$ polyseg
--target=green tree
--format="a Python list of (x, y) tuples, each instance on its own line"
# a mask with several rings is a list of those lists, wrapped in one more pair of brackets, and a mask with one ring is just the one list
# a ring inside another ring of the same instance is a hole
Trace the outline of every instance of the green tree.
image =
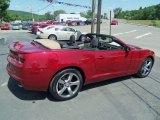
[(7, 15), (7, 11), (6, 11), (8, 8), (10, 4), (10, 0), (0, 0), (0, 21)]
[(120, 14), (122, 12), (122, 8), (116, 8), (112, 11), (114, 11), (115, 18), (117, 18)]
[[(81, 12), (80, 15), (83, 17), (88, 18), (92, 18), (92, 12), (93, 11), (89, 10), (85, 12)], [(96, 15), (95, 14), (95, 16), (96, 16)]]
[(45, 19), (48, 20), (52, 20), (53, 18), (53, 14), (52, 16), (51, 12), (47, 12), (46, 14), (45, 12)]
[(87, 11), (87, 16), (85, 17), (90, 18), (92, 17), (92, 11), (90, 10)]
[(143, 8), (141, 7), (140, 6), (139, 10), (125, 11), (120, 12), (120, 14), (116, 17), (119, 18), (123, 19), (136, 20), (159, 20), (160, 18), (160, 4), (156, 5), (155, 5)]
[(63, 10), (57, 10), (55, 11), (54, 12), (54, 18), (60, 14), (64, 14), (67, 13)]
[(157, 6), (156, 4), (155, 11), (155, 18), (159, 20), (160, 20), (160, 4), (158, 4)]

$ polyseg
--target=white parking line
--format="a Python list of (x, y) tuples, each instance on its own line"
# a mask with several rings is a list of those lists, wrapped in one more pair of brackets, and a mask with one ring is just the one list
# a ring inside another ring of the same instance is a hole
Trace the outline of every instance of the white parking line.
[(148, 33), (146, 33), (142, 35), (136, 37), (135, 39), (137, 39), (141, 38), (145, 36), (147, 36), (153, 33), (150, 32)]
[(131, 30), (133, 31), (129, 31), (122, 33), (113, 34), (114, 36), (123, 35), (121, 34), (126, 34), (138, 31), (136, 30)]
[(133, 30), (131, 31), (125, 32), (125, 34), (132, 33), (132, 32), (136, 32), (138, 30)]
[(5, 82), (1, 84), (1, 87), (7, 86), (7, 84), (9, 83)]

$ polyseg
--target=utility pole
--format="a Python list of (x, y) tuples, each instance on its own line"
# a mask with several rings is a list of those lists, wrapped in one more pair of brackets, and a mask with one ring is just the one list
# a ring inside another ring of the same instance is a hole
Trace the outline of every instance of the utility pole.
[(110, 10), (110, 33), (109, 33), (111, 36), (111, 17), (112, 15)]
[(94, 33), (95, 29), (94, 18), (95, 20), (95, 12), (96, 4), (96, 0), (92, 0), (92, 16), (91, 29), (91, 33)]
[(31, 17), (32, 17), (32, 21), (34, 21), (32, 8), (32, 5), (28, 6), (30, 7)]
[(98, 0), (98, 5), (97, 18), (97, 34), (100, 34), (100, 26), (101, 22), (100, 24), (101, 20), (101, 10), (102, 0)]

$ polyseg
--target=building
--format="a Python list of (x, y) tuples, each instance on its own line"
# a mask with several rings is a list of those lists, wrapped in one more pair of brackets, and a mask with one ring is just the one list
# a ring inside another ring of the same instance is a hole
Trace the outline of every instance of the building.
[(80, 16), (80, 14), (60, 14), (55, 18), (57, 22), (58, 20), (59, 22), (71, 20), (72, 21), (79, 20), (84, 21), (88, 20), (85, 18)]

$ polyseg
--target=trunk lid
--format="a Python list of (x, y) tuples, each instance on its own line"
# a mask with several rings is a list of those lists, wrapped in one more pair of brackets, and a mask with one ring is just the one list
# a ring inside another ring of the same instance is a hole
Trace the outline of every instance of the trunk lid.
[(15, 42), (9, 45), (10, 50), (16, 52), (23, 53), (27, 53), (42, 52), (50, 50), (49, 49), (44, 47), (44, 46), (41, 45), (37, 43), (32, 41), (28, 42), (22, 42), (16, 41), (18, 42)]
[(10, 64), (9, 63), (11, 69), (13, 64), (14, 66), (18, 67), (23, 67), (24, 64), (26, 60), (26, 56), (28, 53), (43, 52), (48, 51), (49, 49), (37, 43), (31, 41), (29, 42), (22, 42), (16, 41), (18, 42), (15, 42), (9, 45), (10, 51), (8, 56), (7, 59)]

